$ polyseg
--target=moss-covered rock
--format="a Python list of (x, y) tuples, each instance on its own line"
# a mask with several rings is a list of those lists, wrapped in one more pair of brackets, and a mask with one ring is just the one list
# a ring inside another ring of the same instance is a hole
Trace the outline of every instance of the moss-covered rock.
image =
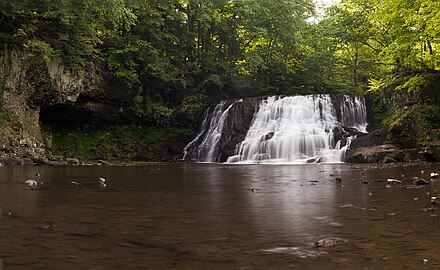
[(439, 121), (440, 114), (440, 107), (433, 105), (412, 105), (400, 109), (390, 120), (388, 136), (389, 141), (395, 144), (401, 145), (402, 147), (411, 148), (421, 146), (426, 146), (429, 142), (429, 132), (439, 126), (440, 120)]

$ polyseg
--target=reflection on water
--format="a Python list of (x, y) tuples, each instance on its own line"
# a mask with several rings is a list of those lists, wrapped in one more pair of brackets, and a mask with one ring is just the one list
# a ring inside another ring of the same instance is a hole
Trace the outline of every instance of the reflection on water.
[[(139, 167), (0, 167), (1, 193), (1, 258), (4, 269), (297, 269), (397, 269), (404, 267), (411, 269), (440, 269), (440, 220), (438, 206), (430, 204), (430, 196), (440, 195), (440, 180), (434, 180), (427, 186), (413, 186), (413, 176), (430, 178), (420, 172), (440, 171), (440, 165), (391, 166), (387, 165), (263, 165), (173, 164)], [(317, 248), (313, 244), (326, 237), (337, 237), (345, 240), (338, 245)], [(45, 182), (41, 189), (31, 190), (21, 183), (30, 178)], [(402, 185), (386, 187), (386, 178), (396, 178), (403, 181)], [(108, 187), (104, 190), (99, 187), (98, 177), (106, 178)], [(82, 184), (78, 187), (71, 185), (72, 180)]]

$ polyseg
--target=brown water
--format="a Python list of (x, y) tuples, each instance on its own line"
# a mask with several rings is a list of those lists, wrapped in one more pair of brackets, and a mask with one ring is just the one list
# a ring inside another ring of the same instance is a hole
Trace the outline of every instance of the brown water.
[[(391, 166), (387, 165), (253, 165), (172, 164), (141, 167), (44, 167), (28, 166), (0, 167), (1, 191), (1, 236), (0, 269), (251, 269), (440, 269), (440, 223), (439, 210), (430, 203), (430, 196), (440, 195), (440, 179), (421, 187), (413, 187), (411, 177), (421, 176), (421, 169), (427, 173), (440, 171), (440, 165)], [(332, 247), (313, 247), (313, 243), (330, 235), (347, 241)], [(43, 189), (31, 190), (21, 183), (31, 178), (44, 182)], [(403, 181), (402, 185), (386, 187), (386, 178), (396, 178)], [(108, 189), (102, 190), (98, 185), (98, 177), (107, 178)], [(71, 181), (83, 183), (79, 188), (72, 186)], [(431, 212), (423, 212), (421, 208), (433, 208)], [(342, 183), (335, 181), (335, 177), (342, 177)]]

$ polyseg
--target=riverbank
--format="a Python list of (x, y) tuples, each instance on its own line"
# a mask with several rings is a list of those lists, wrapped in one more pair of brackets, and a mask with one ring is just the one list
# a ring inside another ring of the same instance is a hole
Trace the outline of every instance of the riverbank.
[(115, 126), (101, 129), (80, 129), (76, 128), (64, 129), (53, 129), (46, 128), (43, 133), (45, 138), (46, 148), (39, 151), (35, 150), (34, 145), (26, 142), (4, 145), (2, 153), (0, 153), (0, 161), (5, 164), (16, 165), (38, 164), (45, 165), (90, 165), (131, 164), (157, 162), (175, 162), (182, 158), (182, 150), (191, 138), (192, 134), (192, 130), (183, 128), (149, 128), (134, 126)]

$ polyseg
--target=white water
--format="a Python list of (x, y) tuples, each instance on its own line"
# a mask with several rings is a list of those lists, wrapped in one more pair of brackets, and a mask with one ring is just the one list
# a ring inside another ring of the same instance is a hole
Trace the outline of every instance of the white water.
[[(339, 124), (336, 118), (336, 112), (333, 107), (330, 96), (325, 95), (320, 96), (299, 96), (279, 98), (275, 97), (271, 97), (264, 101), (259, 110), (254, 117), (253, 121), (244, 141), (236, 148), (236, 155), (229, 158), (227, 162), (255, 163), (253, 162), (286, 163), (327, 162), (340, 162), (344, 150), (341, 145), (334, 141), (334, 136), (333, 131)], [(273, 134), (272, 138), (268, 139), (271, 135)]]
[[(235, 103), (233, 103), (224, 109), (226, 103), (227, 102), (223, 101), (216, 105), (216, 106), (211, 114), (205, 113), (205, 117), (203, 121), (201, 131), (194, 140), (187, 145), (184, 150), (184, 160), (188, 153), (188, 149), (199, 140), (200, 137), (204, 134), (203, 140), (201, 142), (197, 147), (196, 152), (196, 160), (199, 162), (217, 162), (219, 153), (217, 146), (221, 138), (225, 122), (229, 111)], [(241, 103), (241, 100), (237, 101)]]
[[(300, 96), (279, 98), (271, 97), (261, 103), (260, 109), (255, 115), (253, 121), (244, 141), (236, 146), (235, 156), (229, 157), (227, 162), (232, 163), (311, 163), (320, 162), (337, 163), (342, 161), (352, 138), (347, 138), (347, 143), (343, 146), (341, 141), (334, 142), (334, 131), (342, 125), (337, 119), (330, 96), (326, 95), (318, 96)], [(366, 122), (365, 105), (358, 110), (357, 106), (361, 102), (357, 99), (353, 100), (346, 96), (340, 111), (348, 125), (356, 128), (361, 131), (366, 130)]]
[[(344, 96), (340, 109), (341, 119), (337, 120), (337, 114), (329, 95), (311, 95), (308, 96), (278, 97), (274, 96), (262, 101), (257, 112), (254, 114), (252, 122), (244, 140), (236, 146), (234, 155), (227, 158), (227, 163), (313, 163), (317, 162), (332, 163), (342, 162), (352, 139), (342, 127), (348, 127), (356, 129), (361, 132), (366, 132), (367, 123), (365, 102), (363, 98)], [(219, 103), (210, 114), (206, 113), (202, 126), (201, 131), (194, 140), (187, 145), (184, 150), (184, 158), (189, 157), (200, 162), (218, 162), (223, 146), (230, 138), (221, 138), (229, 128), (225, 123), (231, 108), (240, 100), (233, 103), (225, 109), (226, 102)], [(346, 139), (335, 141), (335, 137)]]
[(366, 107), (364, 98), (357, 97), (353, 97), (345, 96), (344, 102), (342, 102), (341, 107), (341, 122), (343, 126), (351, 127), (357, 129), (358, 131), (366, 133), (366, 129), (368, 124), (367, 122)]

